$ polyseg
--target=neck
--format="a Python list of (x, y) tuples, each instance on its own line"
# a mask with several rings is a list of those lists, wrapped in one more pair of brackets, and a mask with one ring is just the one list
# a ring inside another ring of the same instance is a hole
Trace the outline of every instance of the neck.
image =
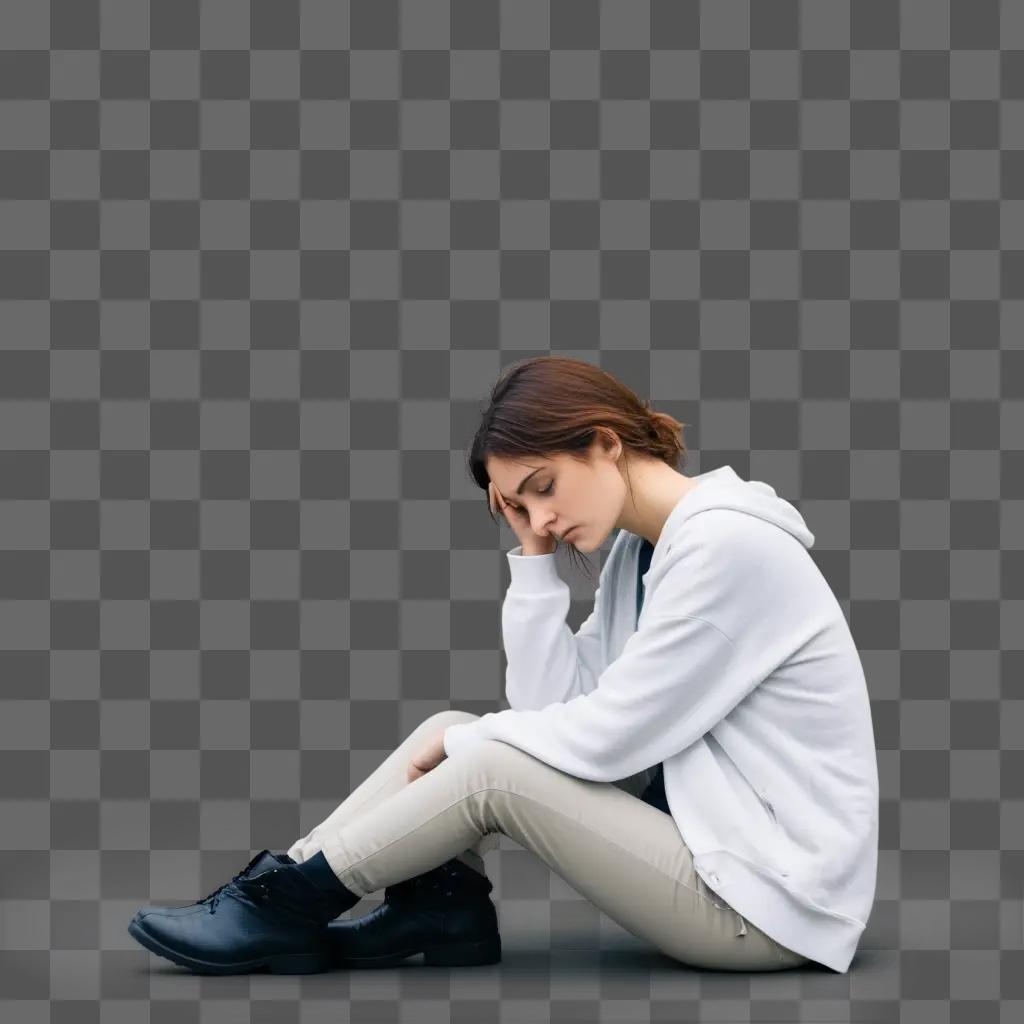
[(668, 517), (681, 499), (698, 485), (695, 480), (673, 469), (665, 463), (655, 459), (644, 459), (629, 462), (628, 476), (624, 476), (627, 487), (632, 486), (632, 495), (627, 491), (619, 518), (615, 526), (646, 538), (652, 545), (656, 545)]

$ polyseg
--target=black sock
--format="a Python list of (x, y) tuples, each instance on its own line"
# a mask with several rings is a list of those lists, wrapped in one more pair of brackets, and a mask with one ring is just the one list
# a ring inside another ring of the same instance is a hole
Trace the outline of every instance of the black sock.
[(297, 864), (297, 870), (322, 891), (335, 893), (347, 891), (328, 863), (322, 851), (318, 851), (313, 857)]

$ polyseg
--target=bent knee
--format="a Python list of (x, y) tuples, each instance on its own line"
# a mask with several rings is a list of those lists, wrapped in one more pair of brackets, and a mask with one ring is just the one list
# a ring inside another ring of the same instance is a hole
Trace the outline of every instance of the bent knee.
[(457, 709), (446, 709), (431, 715), (424, 719), (419, 728), (423, 728), (429, 725), (433, 728), (442, 729), (450, 725), (473, 721), (481, 716), (468, 711)]
[(501, 789), (506, 779), (513, 778), (520, 779), (538, 773), (555, 770), (532, 755), (513, 745), (494, 738), (485, 738), (461, 751), (456, 756), (457, 760), (478, 776), (480, 783), (489, 789), (493, 785)]

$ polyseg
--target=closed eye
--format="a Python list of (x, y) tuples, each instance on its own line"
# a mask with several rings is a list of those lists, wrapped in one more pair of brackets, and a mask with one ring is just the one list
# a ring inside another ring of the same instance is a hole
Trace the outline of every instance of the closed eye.
[[(543, 490), (536, 491), (539, 495), (547, 496), (553, 492), (553, 481)], [(521, 507), (516, 505), (512, 505), (512, 508), (518, 511), (522, 511)], [(511, 505), (513, 503), (507, 503)]]

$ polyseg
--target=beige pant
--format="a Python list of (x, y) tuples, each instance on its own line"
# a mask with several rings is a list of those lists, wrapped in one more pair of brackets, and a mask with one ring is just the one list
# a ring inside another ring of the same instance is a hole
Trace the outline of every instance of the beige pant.
[(437, 767), (410, 784), (405, 773), (413, 757), (446, 726), (476, 719), (473, 713), (454, 710), (438, 713), (424, 720), (336, 810), (286, 852), (299, 862), (321, 850), (342, 883), (362, 897), (426, 871), (455, 856), (483, 872), (483, 856), (503, 834), (534, 853), (584, 897), (628, 931), (681, 962), (695, 967), (747, 971), (776, 970), (807, 963), (807, 959), (776, 942), (726, 904), (696, 873), (691, 855), (671, 817), (640, 799), (654, 768), (614, 783), (581, 780), (501, 741), (485, 740), (440, 763)]

